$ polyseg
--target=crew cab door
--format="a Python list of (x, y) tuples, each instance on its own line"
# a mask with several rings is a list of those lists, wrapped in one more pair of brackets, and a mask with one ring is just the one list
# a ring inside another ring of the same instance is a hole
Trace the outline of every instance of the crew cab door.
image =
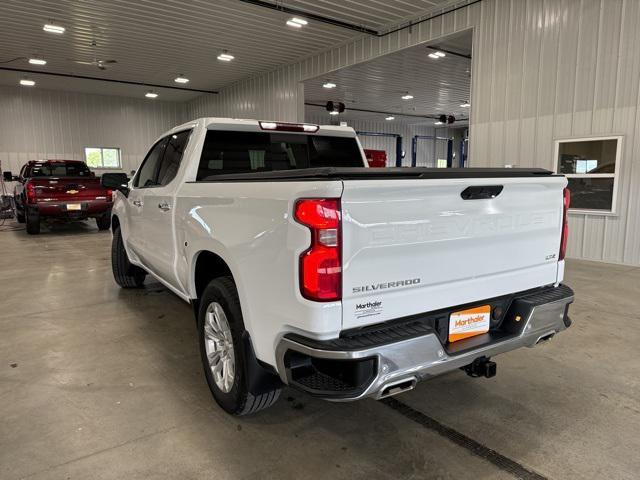
[(176, 178), (191, 131), (187, 130), (170, 135), (165, 138), (165, 144), (161, 161), (159, 161), (153, 187), (145, 189), (141, 217), (138, 222), (144, 242), (144, 250), (145, 263), (152, 272), (179, 290), (183, 290), (177, 279), (175, 270), (176, 248), (174, 226), (174, 207), (175, 195), (179, 182)]
[(143, 161), (132, 183), (132, 188), (127, 199), (128, 205), (128, 215), (129, 219), (127, 232), (123, 232), (125, 235), (124, 239), (129, 250), (145, 267), (150, 268), (147, 252), (148, 248), (147, 243), (147, 236), (142, 221), (142, 215), (145, 202), (145, 197), (150, 190), (157, 187), (157, 174), (159, 165), (163, 158), (165, 148), (167, 143), (167, 139), (163, 138), (152, 147)]

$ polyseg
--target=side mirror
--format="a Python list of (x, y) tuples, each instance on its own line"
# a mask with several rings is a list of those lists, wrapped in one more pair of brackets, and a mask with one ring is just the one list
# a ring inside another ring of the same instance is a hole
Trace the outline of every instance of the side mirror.
[(3, 173), (3, 177), (4, 181), (9, 182), (16, 181), (20, 180), (18, 176), (14, 176), (11, 171), (4, 171)]
[(129, 190), (128, 185), (129, 179), (125, 173), (106, 173), (101, 176), (101, 185), (106, 188), (114, 190), (118, 190), (122, 192), (125, 196), (128, 196)]

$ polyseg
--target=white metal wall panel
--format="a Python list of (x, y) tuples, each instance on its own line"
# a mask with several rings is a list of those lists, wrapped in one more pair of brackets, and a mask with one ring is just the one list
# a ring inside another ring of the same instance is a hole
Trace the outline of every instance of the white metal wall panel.
[(614, 216), (570, 214), (571, 236), (568, 256), (640, 266), (640, 103), (639, 99), (640, 71), (640, 32), (640, 3), (636, 0), (485, 0), (466, 8), (386, 37), (364, 37), (313, 56), (272, 73), (251, 79), (222, 90), (219, 98), (206, 102), (200, 98), (192, 103), (200, 113), (249, 116), (295, 121), (304, 119), (299, 81), (327, 74), (332, 71), (468, 28), (474, 27), (472, 99), (469, 166), (501, 166), (508, 164), (554, 168), (553, 141), (558, 138), (621, 133), (624, 138), (618, 193), (618, 211)]
[(0, 87), (0, 160), (4, 169), (17, 172), (26, 161), (37, 159), (59, 159), (84, 160), (84, 147), (92, 146), (117, 147), (121, 149), (123, 170), (127, 172), (137, 167), (154, 140), (163, 132), (184, 121), (187, 108), (182, 103), (161, 102), (120, 97), (93, 95), (8, 87)]

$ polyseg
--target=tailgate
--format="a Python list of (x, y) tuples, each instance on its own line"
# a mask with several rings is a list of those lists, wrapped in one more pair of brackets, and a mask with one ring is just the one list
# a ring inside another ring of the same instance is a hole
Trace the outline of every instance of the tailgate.
[[(489, 298), (555, 283), (558, 275), (558, 258), (562, 222), (564, 177), (549, 176), (528, 178), (498, 178), (417, 180), (411, 179), (359, 180), (345, 180), (342, 198), (343, 228), (343, 330), (416, 314), (484, 300)], [(476, 186), (503, 186), (502, 191), (494, 198), (462, 199), (462, 191), (478, 192)]]
[(102, 187), (98, 178), (74, 177), (57, 177), (37, 178), (30, 179), (36, 190), (37, 198), (45, 200), (56, 201), (92, 200), (98, 197), (104, 197), (106, 200), (106, 190)]

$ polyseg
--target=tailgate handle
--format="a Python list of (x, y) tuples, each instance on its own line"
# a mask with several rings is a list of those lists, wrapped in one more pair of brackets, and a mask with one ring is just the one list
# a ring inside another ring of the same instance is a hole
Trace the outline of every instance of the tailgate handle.
[(503, 189), (503, 185), (489, 185), (487, 186), (472, 186), (468, 187), (461, 192), (461, 197), (465, 200), (488, 199), (495, 198), (501, 193)]

